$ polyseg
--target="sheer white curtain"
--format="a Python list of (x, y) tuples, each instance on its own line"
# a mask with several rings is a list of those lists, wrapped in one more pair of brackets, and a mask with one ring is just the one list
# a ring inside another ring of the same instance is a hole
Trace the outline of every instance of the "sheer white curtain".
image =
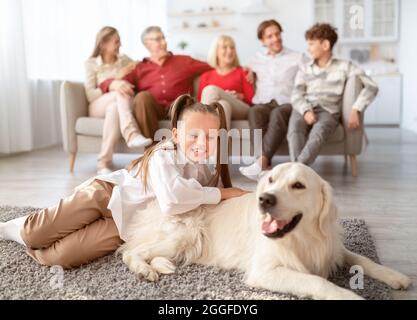
[(31, 150), (33, 145), (32, 138), (30, 96), (30, 88), (27, 73), (25, 54), (22, 8), (20, 1), (8, 0), (0, 0), (0, 153), (10, 153)]
[(166, 26), (166, 0), (0, 0), (1, 5), (0, 10), (1, 41), (0, 54), (0, 100), (0, 153), (9, 153), (33, 149), (59, 143), (61, 139), (59, 116), (59, 85), (62, 80), (84, 81), (84, 62), (92, 52), (96, 34), (100, 28), (106, 25), (114, 26), (119, 30), (122, 41), (121, 51), (136, 59), (146, 56), (146, 51), (140, 43), (140, 35), (144, 28), (150, 25)]
[(133, 58), (137, 59), (146, 55), (145, 49), (140, 42), (140, 35), (144, 28), (152, 24), (165, 26), (165, 0), (21, 0), (23, 4), (23, 10), (25, 33), (25, 43), (29, 53), (27, 57), (28, 65), (28, 73), (31, 78), (82, 80), (84, 75), (84, 62), (92, 52), (96, 34), (101, 27), (108, 25), (115, 27), (119, 30), (122, 42), (121, 51), (128, 54)]

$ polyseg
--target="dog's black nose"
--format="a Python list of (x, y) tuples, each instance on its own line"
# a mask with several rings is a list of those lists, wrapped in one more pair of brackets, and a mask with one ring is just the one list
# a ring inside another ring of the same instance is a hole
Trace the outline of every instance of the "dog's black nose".
[(262, 209), (266, 210), (275, 206), (277, 202), (277, 199), (275, 195), (268, 193), (262, 193), (259, 197), (258, 202), (259, 200), (259, 204)]

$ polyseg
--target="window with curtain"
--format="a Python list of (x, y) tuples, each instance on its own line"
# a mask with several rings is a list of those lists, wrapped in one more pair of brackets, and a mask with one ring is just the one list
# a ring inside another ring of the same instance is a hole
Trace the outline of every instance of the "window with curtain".
[(22, 0), (23, 15), (25, 38), (25, 44), (27, 52), (28, 77), (38, 79), (83, 79), (84, 71), (83, 64), (92, 52), (96, 34), (101, 27), (109, 25), (119, 29), (122, 43), (121, 51), (136, 59), (144, 57), (147, 53), (140, 41), (140, 34), (149, 24), (165, 27), (166, 13), (164, 0)]
[(122, 43), (121, 51), (136, 60), (148, 55), (140, 40), (140, 34), (148, 25), (158, 25), (165, 29), (166, 23), (166, 0), (0, 0), (0, 154), (5, 154), (30, 150), (61, 143), (61, 130), (59, 114), (59, 88), (61, 80), (84, 81), (84, 63), (91, 54), (94, 46), (96, 33), (106, 24), (119, 29)]

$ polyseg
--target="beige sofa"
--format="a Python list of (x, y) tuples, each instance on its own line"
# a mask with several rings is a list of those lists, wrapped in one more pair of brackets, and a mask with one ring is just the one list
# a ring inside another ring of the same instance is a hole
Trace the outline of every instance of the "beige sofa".
[[(60, 99), (63, 143), (64, 149), (69, 154), (70, 166), (70, 172), (73, 172), (77, 152), (92, 153), (98, 153), (101, 147), (102, 133), (104, 120), (102, 119), (88, 117), (88, 103), (85, 93), (83, 84), (79, 82), (64, 81), (61, 86)], [(347, 125), (350, 111), (352, 106), (362, 87), (360, 82), (355, 76), (347, 81), (343, 99), (343, 114), (341, 122), (336, 131), (329, 141), (324, 145), (321, 151), (321, 155), (342, 155), (350, 158), (352, 175), (357, 176), (357, 161), (356, 156), (361, 153), (363, 140), (363, 133), (362, 129), (354, 130), (347, 129)], [(124, 141), (121, 139), (115, 149), (115, 153), (140, 153), (144, 150), (135, 150), (129, 149)], [(244, 120), (232, 121), (232, 128), (243, 129), (249, 129), (248, 121)], [(279, 155), (288, 155), (288, 147), (286, 142), (279, 149), (276, 154)], [(160, 128), (169, 128), (169, 121), (160, 121)]]

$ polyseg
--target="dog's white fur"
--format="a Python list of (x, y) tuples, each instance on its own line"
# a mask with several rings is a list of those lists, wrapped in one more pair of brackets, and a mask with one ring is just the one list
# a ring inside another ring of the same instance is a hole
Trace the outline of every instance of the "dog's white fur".
[[(246, 275), (245, 280), (248, 285), (291, 294), (318, 299), (356, 299), (361, 298), (353, 292), (337, 286), (325, 279), (341, 265), (360, 265), (366, 274), (387, 284), (395, 289), (405, 289), (411, 284), (410, 279), (405, 275), (373, 262), (369, 259), (351, 252), (343, 246), (340, 227), (337, 221), (337, 213), (330, 185), (322, 179), (309, 167), (295, 163), (281, 164), (264, 175), (258, 184), (257, 192), (224, 201), (217, 205), (206, 205), (184, 214), (173, 216), (162, 214), (156, 201), (149, 202), (145, 210), (138, 212), (132, 225), (130, 238), (119, 250), (130, 270), (150, 281), (156, 281), (160, 274), (169, 274), (174, 272), (177, 265), (186, 265), (194, 263), (244, 271)], [(277, 198), (279, 203), (269, 212), (273, 217), (289, 221), (298, 213), (302, 213), (303, 217), (296, 227), (282, 238), (268, 238), (261, 231), (261, 222), (265, 215), (258, 209), (258, 196), (264, 192), (273, 193)], [(296, 189), (292, 187), (296, 181), (302, 183), (306, 189)]]

